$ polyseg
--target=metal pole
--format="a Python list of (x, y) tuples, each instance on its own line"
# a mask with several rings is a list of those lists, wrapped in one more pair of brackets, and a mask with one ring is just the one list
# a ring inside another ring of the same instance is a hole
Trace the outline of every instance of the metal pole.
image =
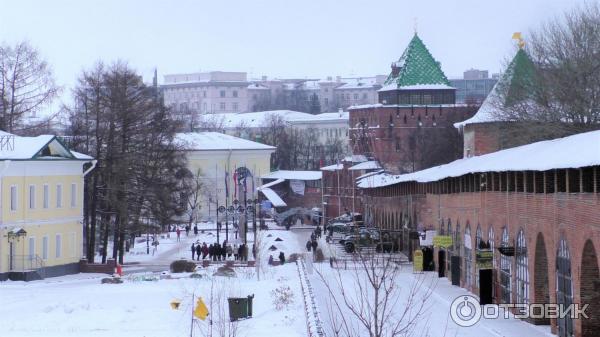
[(193, 337), (193, 332), (194, 314), (194, 296), (195, 298), (194, 294), (192, 294), (191, 317), (190, 333), (190, 337)]

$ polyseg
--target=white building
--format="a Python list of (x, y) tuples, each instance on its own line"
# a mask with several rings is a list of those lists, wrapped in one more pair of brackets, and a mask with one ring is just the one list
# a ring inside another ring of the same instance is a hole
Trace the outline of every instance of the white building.
[(212, 72), (164, 75), (164, 84), (161, 85), (165, 104), (181, 114), (196, 116), (201, 113), (231, 113), (248, 111), (248, 87), (250, 84), (247, 80), (247, 74), (244, 72), (232, 72), (212, 71)]

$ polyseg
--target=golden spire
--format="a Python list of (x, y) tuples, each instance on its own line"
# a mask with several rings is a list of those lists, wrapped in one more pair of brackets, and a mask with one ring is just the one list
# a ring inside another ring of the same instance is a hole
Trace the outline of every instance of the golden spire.
[(522, 36), (521, 32), (515, 32), (514, 34), (513, 32), (512, 39), (519, 41), (517, 43), (520, 49), (523, 49), (525, 45), (525, 42)]

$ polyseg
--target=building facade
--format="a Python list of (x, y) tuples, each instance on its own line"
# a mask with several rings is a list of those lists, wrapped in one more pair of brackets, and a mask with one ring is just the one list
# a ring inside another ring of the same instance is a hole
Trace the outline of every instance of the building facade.
[(84, 241), (82, 220), (84, 181), (84, 176), (94, 165), (88, 165), (84, 171), (85, 163), (93, 163), (92, 158), (69, 150), (55, 136), (21, 137), (4, 133), (0, 134), (0, 197), (2, 201), (0, 209), (0, 280), (31, 280), (79, 272), (79, 262), (83, 254)]
[[(244, 200), (250, 198), (256, 198), (253, 187), (257, 187), (261, 185), (260, 176), (270, 171), (270, 156), (277, 148), (216, 132), (179, 133), (175, 139), (184, 149), (188, 162), (188, 169), (194, 175), (200, 177), (202, 184), (202, 189), (196, 201), (198, 205), (195, 211), (189, 209), (186, 215), (179, 220), (183, 222), (188, 222), (191, 216), (193, 221), (213, 220), (217, 218), (217, 206), (232, 205), (234, 200)], [(244, 167), (250, 172), (250, 176), (246, 178), (245, 185), (236, 179), (236, 171)], [(244, 197), (244, 188), (247, 192)]]
[[(600, 132), (596, 131), (555, 140), (540, 142), (464, 159), (452, 163), (405, 175), (374, 175), (360, 180), (359, 186), (364, 188), (366, 213), (379, 228), (404, 231), (399, 244), (408, 255), (419, 247), (410, 234), (430, 230), (436, 231), (436, 235), (450, 236), (452, 243), (447, 247), (433, 247), (433, 263), (440, 276), (449, 278), (453, 283), (483, 297), (488, 293), (493, 303), (530, 303), (589, 304), (587, 311), (588, 319), (530, 319), (531, 324), (551, 325), (551, 330), (559, 336), (592, 337), (600, 328), (599, 283), (600, 277), (597, 250), (600, 244), (600, 197), (600, 157), (597, 144), (600, 140)], [(492, 264), (479, 264), (477, 258), (480, 252), (491, 250)]]

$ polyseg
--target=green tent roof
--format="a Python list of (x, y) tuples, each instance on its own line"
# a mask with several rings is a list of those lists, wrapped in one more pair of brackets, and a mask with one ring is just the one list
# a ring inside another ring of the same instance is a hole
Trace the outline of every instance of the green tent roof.
[(504, 105), (509, 106), (527, 99), (533, 95), (536, 87), (536, 72), (534, 64), (527, 54), (523, 49), (519, 49), (507, 68), (502, 77), (498, 83), (498, 90), (502, 93), (505, 100)]
[(440, 67), (440, 63), (435, 60), (417, 34), (415, 34), (400, 58), (394, 65), (399, 68), (399, 72), (396, 77), (392, 72), (388, 77), (385, 83), (386, 85), (395, 84), (399, 87), (419, 85), (450, 85), (450, 83)]

